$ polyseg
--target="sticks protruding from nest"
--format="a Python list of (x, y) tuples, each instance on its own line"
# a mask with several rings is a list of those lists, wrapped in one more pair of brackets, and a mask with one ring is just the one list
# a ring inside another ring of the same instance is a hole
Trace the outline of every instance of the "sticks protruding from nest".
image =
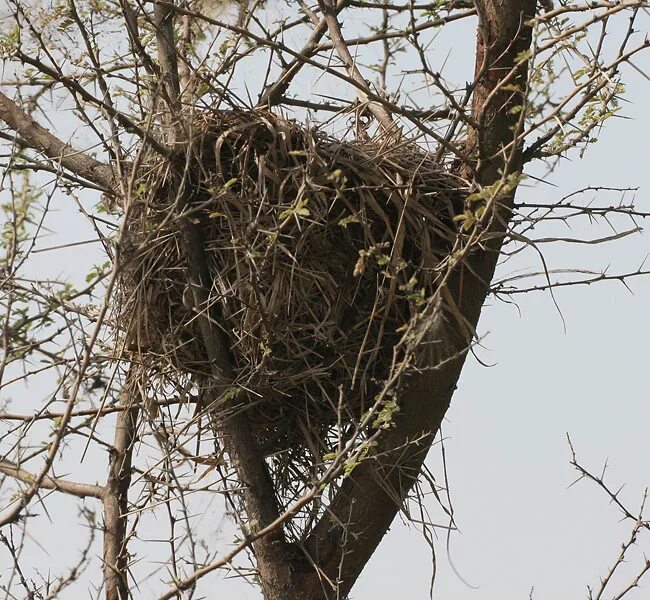
[[(368, 142), (337, 140), (267, 112), (233, 111), (199, 115), (188, 124), (190, 141), (176, 165), (153, 155), (142, 175), (133, 203), (129, 239), (122, 250), (130, 265), (123, 278), (123, 309), (129, 316), (128, 344), (137, 347), (154, 372), (188, 374), (205, 383), (210, 377), (211, 367), (197, 328), (197, 309), (218, 306), (218, 327), (229, 346), (233, 368), (233, 390), (244, 390), (251, 423), (266, 452), (327, 453), (332, 441), (332, 428), (354, 427), (400, 359), (394, 352), (404, 329), (436, 286), (441, 260), (446, 256), (456, 234), (452, 217), (462, 208), (465, 186), (413, 142), (390, 147)], [(201, 230), (209, 280), (209, 296), (200, 308), (193, 303), (179, 223), (188, 219)], [(193, 194), (180, 202), (179, 180)], [(305, 423), (312, 439), (304, 439)]]

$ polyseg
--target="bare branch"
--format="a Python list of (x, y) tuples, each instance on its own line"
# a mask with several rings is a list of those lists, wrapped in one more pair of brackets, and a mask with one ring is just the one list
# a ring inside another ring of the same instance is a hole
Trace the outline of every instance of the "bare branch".
[(106, 600), (121, 600), (129, 597), (128, 572), (129, 557), (127, 547), (128, 540), (127, 531), (127, 520), (129, 505), (128, 497), (132, 473), (132, 456), (137, 437), (137, 430), (139, 418), (138, 400), (140, 396), (135, 375), (131, 374), (127, 379), (127, 385), (119, 401), (126, 409), (118, 413), (113, 446), (110, 452), (109, 473), (103, 496), (104, 520), (104, 543), (103, 560), (104, 582), (106, 589)]
[(20, 136), (22, 144), (26, 144), (44, 154), (49, 158), (71, 172), (100, 186), (108, 192), (113, 191), (116, 185), (115, 177), (112, 168), (71, 147), (57, 138), (46, 129), (37, 123), (6, 95), (0, 92), (0, 119)]
[[(81, 483), (55, 477), (46, 476), (41, 480), (40, 489), (54, 490), (82, 498), (89, 497), (97, 498), (101, 500), (103, 496), (103, 486)], [(5, 459), (0, 461), (0, 472), (29, 484), (33, 483), (38, 476)]]

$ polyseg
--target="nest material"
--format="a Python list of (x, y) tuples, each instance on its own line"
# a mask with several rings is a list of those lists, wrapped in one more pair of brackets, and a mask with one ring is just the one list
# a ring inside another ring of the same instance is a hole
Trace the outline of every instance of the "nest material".
[(237, 384), (249, 392), (250, 416), (262, 441), (276, 450), (305, 443), (305, 427), (322, 443), (333, 424), (358, 421), (394, 367), (393, 350), (407, 324), (436, 285), (437, 268), (454, 238), (452, 216), (462, 197), (463, 183), (446, 171), (413, 142), (387, 148), (371, 142), (342, 141), (266, 112), (216, 112), (193, 119), (187, 135), (189, 142), (178, 165), (153, 157), (142, 174), (131, 201), (128, 239), (122, 251), (129, 265), (123, 280), (128, 336), (156, 371), (205, 376), (211, 372), (198, 330), (196, 313), (188, 299), (187, 263), (178, 217), (181, 189), (192, 189), (191, 202), (183, 209), (201, 233), (212, 282), (210, 296), (229, 341)]

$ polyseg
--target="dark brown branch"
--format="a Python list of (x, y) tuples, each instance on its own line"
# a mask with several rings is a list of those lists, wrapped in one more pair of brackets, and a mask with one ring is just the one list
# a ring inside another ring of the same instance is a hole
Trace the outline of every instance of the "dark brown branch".
[(629, 288), (626, 281), (635, 277), (646, 277), (650, 275), (650, 271), (641, 267), (635, 271), (610, 275), (605, 272), (599, 273), (576, 269), (562, 269), (550, 271), (547, 274), (575, 274), (592, 275), (581, 279), (563, 281), (552, 281), (538, 285), (520, 288), (514, 287), (513, 282), (529, 277), (535, 277), (547, 275), (541, 272), (530, 273), (525, 275), (508, 278), (494, 283), (491, 289), (491, 293), (497, 296), (509, 296), (517, 294), (522, 294), (564, 287), (569, 287), (583, 285), (590, 285), (607, 281), (617, 281)]
[[(354, 449), (359, 436), (352, 436), (343, 449), (336, 457), (323, 475), (320, 480), (314, 482), (310, 490), (304, 494), (272, 522), (264, 528), (253, 531), (228, 552), (214, 561), (196, 570), (189, 576), (178, 582), (162, 596), (157, 600), (172, 600), (179, 592), (192, 588), (199, 579), (210, 573), (231, 563), (235, 556), (259, 540), (269, 535), (275, 534), (303, 508), (307, 506), (320, 496), (324, 487), (333, 480), (340, 476), (344, 470), (348, 459), (357, 460), (363, 451), (363, 445)], [(369, 425), (375, 418), (382, 405), (382, 400), (378, 399), (362, 420), (359, 432)], [(304, 596), (299, 588), (296, 592), (292, 589), (269, 597), (273, 599), (278, 598), (284, 600), (303, 600)], [(375, 440), (378, 434), (376, 434), (366, 441), (370, 444)], [(296, 560), (294, 566), (300, 564)]]

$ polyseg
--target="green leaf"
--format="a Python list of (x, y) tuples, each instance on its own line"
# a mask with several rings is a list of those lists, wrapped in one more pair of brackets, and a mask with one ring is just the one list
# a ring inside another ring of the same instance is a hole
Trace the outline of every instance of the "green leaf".
[(309, 201), (310, 200), (306, 199), (298, 202), (298, 203), (294, 208), (286, 209), (280, 213), (279, 218), (283, 220), (293, 215), (300, 216), (310, 216), (311, 212), (306, 207)]
[(348, 216), (343, 218), (339, 220), (338, 225), (343, 226), (341, 227), (346, 227), (350, 224), (355, 223), (359, 223), (361, 222), (360, 218), (356, 215), (350, 215)]

